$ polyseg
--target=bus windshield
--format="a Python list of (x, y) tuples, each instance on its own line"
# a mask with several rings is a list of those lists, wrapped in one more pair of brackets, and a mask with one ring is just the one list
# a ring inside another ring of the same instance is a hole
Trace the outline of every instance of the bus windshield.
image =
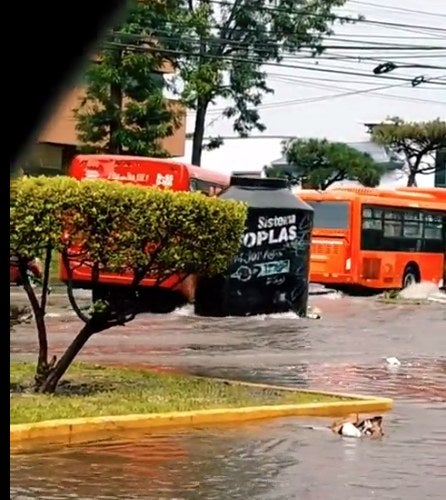
[(314, 219), (313, 224), (314, 228), (325, 229), (348, 229), (349, 225), (349, 202), (345, 201), (306, 201), (314, 210)]

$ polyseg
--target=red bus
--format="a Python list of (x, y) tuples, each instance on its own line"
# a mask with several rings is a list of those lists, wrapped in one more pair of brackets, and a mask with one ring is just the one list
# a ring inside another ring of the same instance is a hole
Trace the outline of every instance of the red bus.
[[(230, 185), (230, 175), (226, 175), (199, 167), (166, 159), (130, 156), (110, 155), (77, 155), (69, 166), (68, 175), (80, 180), (85, 179), (107, 179), (111, 181), (136, 184), (150, 187), (157, 186), (162, 189), (171, 189), (177, 191), (199, 191), (211, 196), (215, 195)], [(173, 276), (163, 282), (160, 290), (153, 290), (155, 279), (144, 279), (140, 282), (140, 286), (146, 289), (147, 293), (152, 292), (150, 300), (155, 303), (160, 297), (159, 304), (162, 308), (164, 302), (167, 308), (169, 298), (175, 298), (181, 302), (193, 300), (195, 288), (195, 281), (193, 275), (184, 280), (177, 276)], [(131, 284), (133, 277), (129, 274), (120, 274), (109, 272), (100, 272), (99, 284), (93, 291), (94, 297), (102, 297), (104, 293), (109, 294), (112, 289), (117, 293), (125, 293), (125, 288)], [(80, 266), (73, 261), (72, 266), (72, 283), (74, 288), (92, 289), (91, 267), (86, 266)], [(60, 265), (60, 279), (65, 282), (69, 279), (65, 267)]]
[(230, 176), (195, 166), (166, 159), (130, 156), (110, 155), (77, 155), (69, 166), (68, 175), (80, 180), (85, 179), (103, 179), (148, 186), (157, 186), (161, 188), (169, 188), (176, 191), (200, 191), (209, 195), (214, 195), (223, 189), (229, 186)]
[(312, 235), (310, 270), (310, 281), (338, 289), (367, 289), (372, 290), (399, 289), (414, 282), (429, 281), (441, 286), (445, 283), (446, 237), (446, 201), (439, 195), (412, 190), (389, 190), (374, 188), (343, 187), (320, 192), (312, 190), (297, 191), (297, 195), (314, 208), (314, 225)]

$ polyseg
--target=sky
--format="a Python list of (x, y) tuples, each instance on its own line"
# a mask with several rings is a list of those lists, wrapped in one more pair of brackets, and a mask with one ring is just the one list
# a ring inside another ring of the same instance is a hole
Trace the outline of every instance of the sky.
[[(281, 156), (281, 140), (285, 137), (315, 137), (346, 142), (356, 142), (369, 139), (363, 123), (383, 121), (389, 116), (399, 116), (406, 120), (420, 121), (446, 117), (446, 0), (350, 0), (338, 11), (342, 15), (355, 16), (361, 13), (367, 21), (379, 21), (398, 24), (399, 26), (380, 25), (369, 22), (334, 26), (335, 35), (326, 41), (328, 45), (347, 45), (351, 47), (371, 47), (373, 50), (343, 49), (329, 49), (318, 59), (302, 59), (302, 54), (286, 57), (281, 65), (265, 66), (268, 76), (268, 83), (275, 91), (273, 95), (266, 95), (260, 109), (262, 119), (268, 129), (262, 134), (256, 133), (253, 139), (236, 141), (231, 122), (222, 116), (221, 111), (225, 106), (224, 100), (209, 108), (206, 126), (206, 136), (232, 137), (219, 150), (204, 153), (202, 166), (218, 170), (255, 170)], [(400, 67), (381, 77), (374, 76), (373, 70), (376, 65), (389, 61), (406, 65), (421, 64), (430, 68)], [(413, 88), (409, 80), (422, 75), (427, 81)], [(187, 132), (193, 132), (194, 115), (191, 111), (187, 118)], [(190, 161), (191, 144), (188, 140), (184, 160)], [(405, 50), (409, 44), (417, 49)], [(387, 49), (388, 45), (404, 47)], [(338, 74), (337, 70), (354, 74)]]

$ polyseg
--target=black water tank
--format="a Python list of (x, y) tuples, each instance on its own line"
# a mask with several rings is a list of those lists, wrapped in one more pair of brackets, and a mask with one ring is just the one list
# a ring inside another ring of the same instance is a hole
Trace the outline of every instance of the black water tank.
[(243, 316), (281, 312), (292, 310), (303, 317), (307, 310), (311, 233), (313, 221), (313, 209), (292, 193), (285, 179), (232, 177), (230, 187), (221, 194), (219, 198), (243, 201), (248, 205), (248, 215), (239, 253), (231, 263), (226, 274), (211, 278), (198, 278), (195, 300), (195, 313), (204, 316)]

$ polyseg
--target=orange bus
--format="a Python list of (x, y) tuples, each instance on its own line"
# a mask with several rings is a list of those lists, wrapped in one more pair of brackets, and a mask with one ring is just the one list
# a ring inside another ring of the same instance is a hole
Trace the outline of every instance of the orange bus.
[(407, 192), (427, 194), (429, 194), (433, 196), (438, 200), (442, 200), (446, 202), (446, 188), (434, 187), (430, 188), (412, 187), (403, 187), (397, 189), (398, 191)]
[[(85, 179), (106, 179), (119, 182), (136, 184), (149, 187), (156, 186), (162, 189), (171, 189), (177, 191), (199, 191), (211, 196), (215, 195), (230, 185), (230, 176), (202, 168), (166, 159), (130, 156), (110, 155), (78, 155), (73, 160), (68, 169), (68, 175), (80, 180)], [(168, 305), (168, 298), (177, 298), (180, 302), (190, 300), (194, 293), (194, 277), (182, 280), (177, 276), (172, 276), (161, 284), (161, 289), (153, 290), (155, 278), (147, 278), (140, 281), (140, 286), (145, 289), (147, 293), (151, 292), (150, 300), (154, 303), (158, 301), (160, 306)], [(120, 274), (109, 272), (100, 272), (99, 284), (94, 286), (93, 294), (95, 298), (102, 297), (106, 294), (110, 294), (112, 290), (117, 293), (125, 293), (125, 288), (131, 284), (133, 276), (129, 273)], [(84, 265), (80, 266), (72, 261), (72, 284), (74, 288), (80, 288), (89, 289), (93, 288), (91, 272), (91, 267)], [(64, 265), (60, 265), (60, 280), (68, 282), (68, 274)]]
[(400, 289), (414, 282), (427, 281), (443, 286), (445, 279), (446, 241), (446, 201), (431, 193), (373, 188), (342, 187), (324, 191), (302, 190), (295, 193), (303, 200), (312, 206), (314, 211), (310, 267), (310, 281), (341, 290), (349, 289), (370, 290)]

